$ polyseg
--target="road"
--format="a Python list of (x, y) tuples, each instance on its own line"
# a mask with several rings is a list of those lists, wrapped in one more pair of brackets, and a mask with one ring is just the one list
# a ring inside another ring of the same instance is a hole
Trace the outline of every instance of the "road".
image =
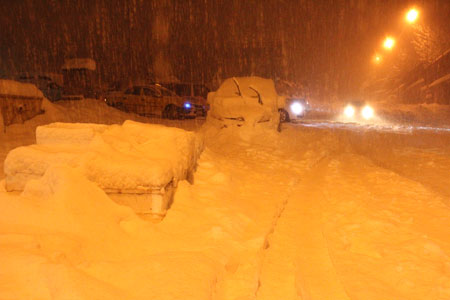
[[(277, 203), (273, 209), (273, 221), (259, 224), (268, 228), (264, 244), (258, 255), (260, 260), (252, 275), (247, 272), (247, 287), (251, 281), (248, 276), (254, 276), (258, 279), (257, 287), (223, 292), (221, 299), (238, 299), (248, 297), (259, 299), (447, 299), (450, 295), (450, 238), (448, 232), (450, 224), (450, 134), (445, 131), (408, 128), (404, 129), (308, 120), (301, 123), (284, 125), (276, 146), (269, 144), (270, 138), (257, 137), (250, 142), (227, 147), (216, 140), (208, 146), (218, 156), (226, 155), (227, 164), (233, 165), (222, 172), (235, 179), (236, 189), (247, 192), (240, 195), (240, 200), (250, 202), (252, 198), (259, 198), (259, 203), (254, 205), (255, 215), (261, 209), (258, 205), (268, 207)], [(258, 173), (257, 185), (246, 173), (249, 169)], [(237, 269), (235, 277), (245, 278)], [(256, 184), (254, 195), (247, 195)], [(236, 278), (230, 286), (237, 286)]]

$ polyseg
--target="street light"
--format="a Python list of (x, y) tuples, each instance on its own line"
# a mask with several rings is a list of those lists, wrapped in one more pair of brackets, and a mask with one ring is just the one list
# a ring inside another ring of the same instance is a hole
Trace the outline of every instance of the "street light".
[(394, 47), (395, 43), (395, 39), (394, 39), (391, 37), (386, 37), (386, 39), (385, 39), (383, 44), (384, 48), (390, 50)]
[(381, 55), (377, 54), (376, 53), (373, 59), (374, 63), (376, 64), (380, 64), (382, 60), (382, 59)]
[(412, 8), (406, 13), (405, 18), (407, 22), (412, 24), (413, 23), (417, 20), (419, 13), (415, 8)]

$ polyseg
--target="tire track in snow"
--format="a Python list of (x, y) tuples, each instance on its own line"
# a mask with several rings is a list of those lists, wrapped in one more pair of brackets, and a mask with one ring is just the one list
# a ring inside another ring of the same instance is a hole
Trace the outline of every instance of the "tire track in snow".
[(270, 240), (284, 211), (285, 211), (287, 205), (293, 191), (293, 187), (298, 183), (299, 179), (297, 178), (292, 181), (288, 192), (284, 200), (281, 204), (279, 210), (275, 214), (273, 218), (274, 219), (265, 237), (263, 247), (261, 251), (260, 261), (260, 265), (258, 271), (258, 283), (257, 288), (255, 292), (255, 296), (257, 299), (260, 290), (261, 284), (261, 275), (263, 266), (267, 252), (271, 248), (271, 244)]
[(349, 299), (336, 273), (329, 251), (327, 243), (322, 231), (321, 199), (322, 195), (320, 182), (323, 182), (324, 173), (329, 161), (327, 154), (313, 163), (312, 170), (303, 174), (304, 180), (297, 180), (297, 184), (293, 185), (283, 210), (278, 218), (272, 234), (268, 236), (271, 247), (266, 249), (260, 275), (261, 284), (258, 290), (257, 299), (286, 299), (329, 300)]

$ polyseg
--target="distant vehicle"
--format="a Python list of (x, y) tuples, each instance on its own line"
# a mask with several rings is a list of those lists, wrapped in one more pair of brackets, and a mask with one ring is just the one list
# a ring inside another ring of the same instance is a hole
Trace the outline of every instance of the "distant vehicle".
[(124, 111), (138, 114), (144, 116), (154, 116), (171, 119), (195, 118), (196, 116), (195, 110), (192, 104), (188, 101), (179, 96), (173, 92), (159, 85), (153, 84), (154, 85), (136, 86), (132, 86), (123, 92), (114, 92), (107, 95), (104, 100), (108, 105)]
[(372, 106), (363, 101), (357, 100), (356, 101), (352, 101), (348, 103), (345, 107), (343, 111), (343, 115), (344, 119), (352, 122), (367, 121), (373, 119), (375, 116), (375, 112)]
[(46, 98), (52, 101), (54, 101), (61, 100), (63, 95), (63, 87), (54, 82), (52, 82), (48, 84), (46, 88), (42, 90)]
[(308, 101), (306, 99), (302, 98), (293, 97), (290, 97), (286, 98), (286, 104), (284, 108), (280, 108), (279, 110), (280, 114), (280, 122), (289, 122), (298, 119), (303, 118), (308, 111), (310, 110), (310, 106)]
[(174, 92), (179, 96), (183, 97), (187, 101), (192, 104), (195, 110), (197, 116), (205, 117), (209, 109), (209, 105), (207, 103), (207, 96), (210, 91), (210, 89), (203, 84), (187, 83), (157, 83), (160, 85)]
[(23, 74), (18, 76), (17, 77), (17, 81), (25, 83), (31, 83), (38, 87), (43, 93), (45, 97), (51, 101), (56, 101), (62, 99), (63, 91), (62, 86), (55, 82), (53, 77), (57, 77), (59, 74)]

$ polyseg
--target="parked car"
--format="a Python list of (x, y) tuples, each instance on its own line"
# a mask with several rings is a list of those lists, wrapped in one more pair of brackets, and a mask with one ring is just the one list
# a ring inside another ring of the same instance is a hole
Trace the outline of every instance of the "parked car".
[(210, 89), (203, 84), (187, 83), (160, 83), (158, 84), (174, 92), (179, 96), (182, 97), (192, 105), (195, 110), (197, 116), (201, 117), (205, 117), (209, 109), (209, 105), (207, 103), (207, 96), (210, 91)]
[(0, 79), (0, 128), (6, 131), (6, 126), (16, 123), (21, 123), (34, 117), (39, 114), (45, 112), (42, 108), (43, 94), (34, 84), (18, 82), (19, 81)]
[(295, 120), (297, 120), (303, 118), (310, 109), (310, 106), (308, 101), (304, 98), (292, 97), (287, 97), (286, 100), (285, 107), (279, 109), (280, 115), (280, 122), (289, 122)]
[(56, 74), (30, 74), (22, 74), (17, 77), (17, 81), (25, 83), (31, 83), (38, 87), (43, 93), (45, 97), (51, 101), (62, 100), (63, 90), (62, 86), (53, 80), (53, 77), (57, 78), (60, 75)]
[(107, 95), (104, 100), (109, 105), (124, 111), (134, 113), (145, 116), (154, 116), (171, 119), (195, 118), (196, 116), (195, 110), (193, 106), (190, 102), (171, 91), (157, 84), (152, 85), (134, 86), (130, 87), (123, 92), (116, 92)]
[(232, 121), (239, 126), (246, 124), (253, 126), (259, 123), (266, 123), (275, 127), (279, 126), (279, 116), (278, 109), (284, 107), (285, 97), (278, 95), (276, 91), (272, 80), (258, 77), (234, 77), (225, 80), (216, 92), (212, 92), (208, 94), (208, 101), (211, 106), (211, 110), (207, 117), (227, 123)]

